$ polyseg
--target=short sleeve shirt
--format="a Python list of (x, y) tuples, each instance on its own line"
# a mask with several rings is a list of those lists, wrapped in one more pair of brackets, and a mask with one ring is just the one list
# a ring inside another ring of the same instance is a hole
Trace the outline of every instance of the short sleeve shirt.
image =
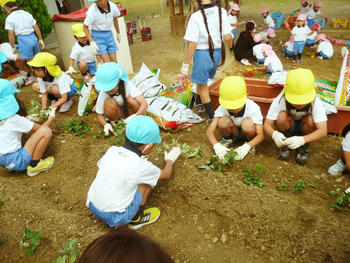
[(262, 49), (266, 44), (265, 43), (261, 43), (256, 45), (253, 47), (253, 52), (254, 56), (258, 59), (263, 59), (265, 58), (263, 54)]
[(33, 26), (36, 25), (36, 21), (31, 14), (25, 11), (21, 10), (13, 10), (7, 17), (5, 21), (5, 29), (14, 31), (15, 35), (26, 35), (30, 34), (35, 31), (34, 30)]
[(270, 16), (272, 15), (268, 15), (265, 19), (264, 17), (264, 23), (268, 25), (269, 28), (273, 28), (275, 27), (275, 23), (272, 17)]
[(114, 17), (115, 18), (120, 16), (120, 12), (117, 6), (112, 2), (108, 1), (110, 9), (110, 12), (106, 13), (102, 13), (98, 7), (95, 3), (90, 6), (86, 14), (86, 19), (85, 17), (84, 23), (86, 26), (91, 27), (92, 30), (104, 31), (108, 31), (112, 29), (114, 21)]
[(308, 26), (300, 27), (296, 26), (292, 29), (292, 33), (295, 37), (294, 41), (303, 41), (305, 42), (308, 35), (308, 34), (312, 32)]
[(49, 82), (45, 81), (41, 78), (38, 78), (38, 81), (41, 93), (47, 93), (47, 88), (51, 87), (52, 85), (56, 85), (60, 88), (59, 89), (60, 94), (64, 94), (70, 92), (71, 88), (72, 83), (73, 85), (73, 80), (70, 76), (63, 72), (61, 76), (56, 78), (54, 78), (53, 82)]
[(316, 13), (313, 8), (310, 8), (307, 12), (306, 14), (308, 19), (313, 19), (317, 17), (315, 16), (320, 16), (321, 14), (320, 10), (319, 9)]
[(232, 29), (236, 29), (236, 26), (232, 26), (232, 24), (237, 24), (237, 17), (235, 16), (233, 16), (229, 14), (228, 17), (228, 21), (232, 28)]
[(89, 45), (85, 45), (83, 48), (78, 42), (73, 46), (71, 53), (70, 58), (74, 60), (89, 62), (91, 62), (95, 61), (95, 57), (92, 53)]
[(349, 131), (343, 139), (342, 142), (341, 146), (342, 144), (342, 149), (343, 151), (350, 152), (350, 133)]
[(323, 41), (318, 45), (317, 49), (317, 53), (320, 53), (322, 51), (326, 56), (330, 58), (330, 56), (331, 58), (334, 52), (333, 47), (331, 43), (327, 41)]
[(272, 72), (279, 72), (283, 71), (283, 66), (280, 60), (277, 56), (270, 56), (266, 57), (264, 62), (264, 66), (267, 66), (272, 68)]

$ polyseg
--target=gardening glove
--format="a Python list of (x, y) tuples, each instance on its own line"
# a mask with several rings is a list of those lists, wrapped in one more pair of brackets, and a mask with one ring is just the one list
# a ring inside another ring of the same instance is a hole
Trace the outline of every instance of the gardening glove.
[(34, 122), (39, 122), (40, 120), (40, 115), (38, 114), (30, 114), (26, 116), (26, 118)]
[(17, 52), (17, 49), (15, 47), (11, 47), (11, 52), (13, 53)]
[(225, 155), (228, 153), (229, 149), (225, 146), (220, 143), (216, 143), (213, 147), (214, 150), (216, 155), (220, 158), (218, 159), (224, 159)]
[(273, 139), (275, 143), (278, 148), (282, 147), (286, 145), (286, 141), (285, 143), (286, 138), (282, 133), (278, 131), (274, 131), (272, 134), (272, 139)]
[(247, 143), (246, 143), (241, 146), (235, 149), (234, 151), (238, 153), (237, 154), (235, 157), (235, 160), (243, 160), (243, 158), (247, 155), (251, 148)]
[(345, 192), (346, 194), (350, 194), (350, 187), (346, 189)]
[(46, 47), (45, 46), (43, 39), (39, 39), (38, 43), (39, 42), (40, 49), (42, 50)]
[(69, 69), (64, 73), (70, 74), (77, 73), (77, 70), (76, 72), (74, 68), (70, 66)]
[(135, 114), (133, 114), (131, 115), (124, 120), (125, 125), (126, 124), (132, 119), (138, 115)]
[(111, 124), (110, 123), (106, 123), (104, 126), (104, 132), (105, 136), (109, 136), (110, 132), (114, 133), (113, 132), (113, 129)]
[(117, 42), (120, 43), (121, 41), (121, 34), (119, 33), (117, 33)]
[(49, 118), (52, 118), (50, 117), (55, 118), (55, 114), (57, 107), (51, 107), (50, 105), (49, 110)]
[(93, 54), (93, 55), (97, 55), (97, 53), (99, 50), (98, 46), (95, 41), (91, 41), (93, 42), (90, 42), (90, 49)]
[(183, 63), (181, 69), (181, 74), (185, 76), (188, 76), (189, 64), (187, 64)]
[(285, 140), (285, 144), (291, 149), (296, 149), (305, 144), (305, 141), (303, 137), (301, 136), (295, 136), (288, 138)]
[(171, 160), (174, 164), (175, 162), (180, 155), (181, 153), (181, 149), (178, 147), (174, 147), (169, 153), (165, 151), (164, 153), (164, 157), (165, 161)]

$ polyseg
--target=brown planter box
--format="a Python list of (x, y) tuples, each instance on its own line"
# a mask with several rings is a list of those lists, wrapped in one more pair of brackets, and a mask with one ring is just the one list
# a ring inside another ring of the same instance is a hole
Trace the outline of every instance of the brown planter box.
[[(255, 79), (245, 79), (246, 84), (247, 88), (248, 97), (257, 103), (260, 106), (264, 119), (266, 116), (269, 108), (274, 98), (278, 96), (282, 89), (281, 87), (276, 87), (268, 85), (267, 81)], [(327, 124), (328, 128), (328, 133), (340, 134), (345, 125), (350, 122), (350, 106), (337, 106), (338, 113), (334, 114), (328, 115), (328, 120)], [(219, 105), (219, 88), (222, 78), (213, 83), (209, 88), (211, 100), (215, 110)]]

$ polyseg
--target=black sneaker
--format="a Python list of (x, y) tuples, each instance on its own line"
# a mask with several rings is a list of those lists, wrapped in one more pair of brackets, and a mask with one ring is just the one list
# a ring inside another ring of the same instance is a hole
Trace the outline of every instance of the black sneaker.
[(130, 228), (134, 229), (135, 230), (141, 228), (142, 226), (150, 224), (154, 222), (159, 218), (160, 214), (160, 210), (156, 207), (152, 207), (144, 210), (143, 211), (136, 219), (133, 218), (129, 224)]
[(278, 148), (278, 159), (285, 161), (289, 158), (291, 153), (291, 148), (290, 150), (287, 146), (283, 146), (283, 147)]
[(297, 163), (301, 164), (305, 164), (308, 160), (309, 159), (308, 152), (308, 144), (305, 144), (296, 149), (296, 157), (295, 159)]

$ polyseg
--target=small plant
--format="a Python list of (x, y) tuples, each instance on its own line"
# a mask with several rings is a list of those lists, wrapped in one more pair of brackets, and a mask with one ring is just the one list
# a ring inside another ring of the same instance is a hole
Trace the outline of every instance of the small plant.
[(72, 133), (73, 133), (74, 136), (78, 136), (83, 137), (85, 136), (87, 132), (91, 131), (91, 128), (89, 128), (86, 122), (80, 119), (76, 119), (70, 118), (70, 120), (68, 123), (64, 123), (63, 126), (68, 131)]
[(26, 250), (28, 255), (33, 255), (37, 247), (40, 243), (40, 238), (42, 237), (43, 233), (42, 231), (34, 232), (28, 229), (25, 229), (23, 238), (20, 241), (20, 245), (22, 248), (26, 248)]
[(206, 165), (199, 166), (198, 168), (201, 169), (211, 170), (211, 169), (222, 173), (223, 172), (223, 168), (225, 165), (229, 165), (232, 166), (235, 162), (235, 158), (237, 154), (237, 152), (232, 152), (227, 153), (224, 158), (223, 160), (219, 159), (216, 155), (212, 156), (208, 162), (206, 162)]
[(199, 145), (198, 147), (193, 150), (193, 151), (188, 154), (188, 158), (191, 158), (195, 157), (200, 158), (202, 155), (202, 151)]
[(64, 248), (63, 250), (59, 250), (59, 257), (53, 260), (53, 263), (73, 263), (76, 261), (77, 257), (78, 254), (81, 248), (78, 246), (77, 245), (78, 239), (76, 238), (71, 238), (73, 239), (69, 239), (64, 246)]
[(4, 205), (4, 201), (0, 201), (0, 206), (3, 205)]
[(287, 190), (287, 184), (284, 182), (283, 181), (280, 185), (280, 190), (284, 191)]
[(189, 153), (190, 149), (190, 146), (186, 143), (184, 143), (181, 148), (182, 153)]
[(336, 189), (331, 191), (330, 194), (333, 196), (337, 195), (338, 193), (339, 195), (340, 188), (338, 188)]
[(7, 242), (8, 241), (12, 238), (11, 237), (10, 235), (3, 235), (5, 236), (1, 236), (0, 239), (0, 245), (5, 245)]
[[(126, 139), (125, 132), (125, 125), (124, 120), (119, 120), (117, 123), (113, 121), (112, 120), (111, 124), (113, 128), (113, 132), (112, 136), (107, 139), (110, 141), (111, 141), (118, 146), (123, 145), (125, 142), (125, 137)], [(102, 132), (99, 132), (98, 136), (103, 139), (106, 137), (104, 131), (100, 131)], [(95, 139), (98, 137), (95, 135), (92, 137)]]
[(305, 191), (307, 183), (306, 185), (306, 183), (302, 181), (298, 181), (297, 184), (293, 185), (291, 191), (294, 193), (300, 191)]
[(343, 192), (336, 200), (336, 202), (332, 203), (332, 205), (331, 206), (337, 210), (343, 210), (345, 206), (350, 204), (350, 193)]
[(173, 147), (181, 147), (180, 143), (177, 141), (179, 140), (173, 139), (172, 140)]
[(49, 108), (47, 107), (42, 109), (41, 103), (35, 100), (31, 100), (31, 108), (28, 109), (28, 114), (33, 114), (38, 116), (43, 119), (47, 119), (49, 115)]
[(256, 170), (251, 169), (245, 170), (244, 169), (243, 173), (246, 177), (244, 181), (244, 182), (246, 185), (250, 185), (252, 184), (256, 186), (261, 188), (263, 187), (263, 183), (262, 183), (260, 178), (257, 174), (261, 172), (264, 168), (264, 166), (260, 164), (256, 164)]

